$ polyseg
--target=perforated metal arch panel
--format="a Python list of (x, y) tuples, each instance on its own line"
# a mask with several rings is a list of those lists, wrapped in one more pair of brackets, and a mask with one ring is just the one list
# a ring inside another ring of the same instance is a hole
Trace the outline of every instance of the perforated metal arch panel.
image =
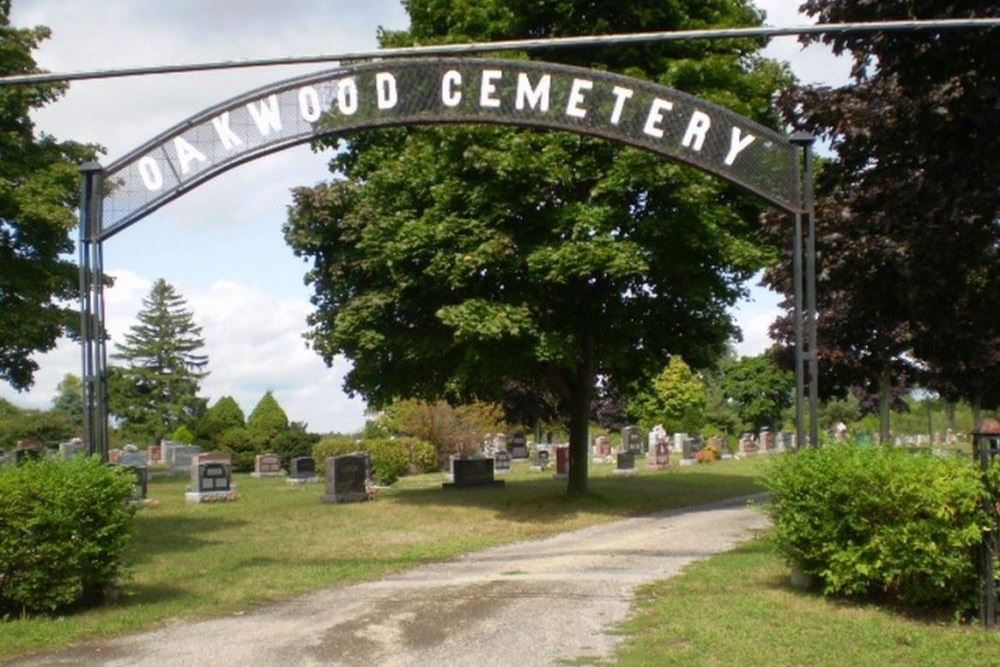
[(277, 150), (343, 131), (387, 126), (468, 122), (519, 125), (584, 133), (639, 147), (692, 165), (743, 187), (789, 211), (799, 210), (799, 150), (786, 137), (724, 108), (659, 85), (614, 74), (534, 61), (479, 59), (420, 59), (367, 63), (302, 77), (262, 88), (212, 108), (176, 126), (107, 167), (104, 185), (102, 239), (107, 238), (197, 185), (234, 166)]

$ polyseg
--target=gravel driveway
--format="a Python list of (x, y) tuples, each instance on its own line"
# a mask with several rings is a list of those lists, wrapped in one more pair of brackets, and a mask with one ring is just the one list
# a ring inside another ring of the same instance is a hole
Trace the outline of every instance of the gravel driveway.
[(454, 560), (428, 565), (373, 582), (331, 588), (246, 613), (202, 622), (177, 622), (146, 633), (81, 644), (59, 652), (34, 655), (3, 664), (11, 667), (84, 666), (156, 667), (230, 665), (249, 667), (445, 665), (486, 667), (494, 665), (526, 667), (560, 664), (586, 658), (595, 661), (612, 657), (619, 637), (606, 631), (627, 618), (638, 585), (675, 575), (685, 564), (725, 551), (767, 526), (767, 520), (743, 498), (611, 523), (474, 553)]

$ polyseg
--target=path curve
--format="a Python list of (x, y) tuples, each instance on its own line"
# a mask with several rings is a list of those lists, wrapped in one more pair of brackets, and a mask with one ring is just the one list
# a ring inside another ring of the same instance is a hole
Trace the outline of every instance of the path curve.
[(27, 656), (4, 664), (8, 667), (201, 667), (218, 664), (252, 667), (328, 667), (428, 665), (542, 667), (586, 657), (595, 660), (611, 658), (620, 637), (607, 631), (627, 618), (638, 586), (677, 574), (686, 564), (727, 550), (769, 525), (766, 519), (746, 497), (585, 528), (547, 538), (480, 551), (446, 562), (431, 564), (373, 582), (330, 588), (247, 613), (199, 622), (177, 622), (153, 631), (108, 640), (88, 642), (57, 652)]

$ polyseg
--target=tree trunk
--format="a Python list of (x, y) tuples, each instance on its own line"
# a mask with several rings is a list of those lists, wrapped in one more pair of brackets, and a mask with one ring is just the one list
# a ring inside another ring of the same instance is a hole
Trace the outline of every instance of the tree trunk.
[(580, 496), (586, 494), (588, 489), (588, 455), (589, 445), (587, 441), (589, 428), (590, 404), (592, 389), (591, 383), (576, 383), (572, 393), (569, 436), (570, 434), (569, 470), (567, 492), (569, 496)]
[(888, 369), (883, 369), (879, 378), (879, 403), (880, 425), (880, 443), (884, 446), (890, 445), (890, 422), (891, 390), (892, 386), (890, 373)]

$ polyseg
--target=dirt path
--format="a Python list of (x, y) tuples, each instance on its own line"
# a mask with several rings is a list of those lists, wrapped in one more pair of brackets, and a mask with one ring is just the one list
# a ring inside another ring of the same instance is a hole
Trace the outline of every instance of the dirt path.
[(425, 566), (378, 581), (328, 589), (241, 615), (194, 623), (179, 622), (152, 632), (84, 644), (59, 652), (26, 657), (4, 665), (40, 667), (128, 666), (157, 667), (222, 665), (296, 667), (301, 666), (441, 665), (485, 667), (495, 665), (529, 667), (558, 664), (585, 657), (595, 659), (612, 657), (618, 638), (606, 631), (626, 618), (637, 586), (676, 574), (685, 564), (727, 550), (768, 523), (744, 498), (617, 522), (474, 553), (452, 561)]

